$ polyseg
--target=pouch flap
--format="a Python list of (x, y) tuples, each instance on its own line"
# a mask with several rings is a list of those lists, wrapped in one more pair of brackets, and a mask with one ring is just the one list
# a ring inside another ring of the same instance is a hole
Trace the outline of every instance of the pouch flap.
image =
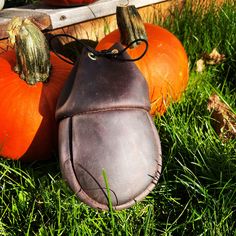
[[(150, 107), (148, 96), (148, 89), (147, 84), (142, 74), (139, 70), (135, 63), (127, 61), (119, 61), (121, 60), (107, 58), (102, 56), (93, 58), (87, 48), (84, 48), (79, 60), (74, 66), (71, 73), (59, 98), (56, 113), (56, 118), (59, 119), (72, 116), (79, 113), (94, 112), (105, 109), (130, 108), (142, 108), (149, 111)], [(120, 50), (124, 49), (121, 44), (115, 44), (110, 50), (116, 49)], [(121, 57), (125, 60), (130, 58), (126, 52), (124, 52)]]

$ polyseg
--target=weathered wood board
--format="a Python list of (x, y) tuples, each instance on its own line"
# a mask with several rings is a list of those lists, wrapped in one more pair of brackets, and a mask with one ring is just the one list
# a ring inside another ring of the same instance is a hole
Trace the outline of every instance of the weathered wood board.
[[(102, 38), (107, 34), (117, 28), (116, 16), (114, 15), (115, 14), (108, 16), (96, 19), (97, 20), (92, 20), (78, 24), (71, 25), (66, 27), (60, 28), (56, 30), (51, 31), (52, 34), (64, 33), (67, 34), (74, 36), (77, 38), (82, 39), (88, 39), (96, 41), (98, 41)], [(167, 1), (160, 4), (155, 4), (148, 6), (140, 8), (138, 10), (144, 22), (153, 22), (157, 14), (164, 14), (164, 13), (168, 14), (168, 10), (167, 9), (174, 5), (172, 3), (177, 1)], [(70, 39), (65, 39), (65, 44)]]
[[(42, 30), (52, 30), (56, 29), (61, 28), (75, 24), (96, 19), (110, 15), (114, 14), (116, 10), (116, 6), (126, 2), (127, 1), (121, 0), (99, 0), (94, 3), (85, 6), (65, 8), (50, 8), (47, 6), (41, 4), (33, 5), (29, 5), (21, 7), (4, 9), (3, 11), (0, 11), (0, 39), (7, 37), (6, 28), (8, 24), (12, 17), (16, 16), (20, 16), (29, 18), (33, 19), (39, 25)], [(165, 0), (129, 0), (129, 4), (133, 4), (138, 8), (147, 6), (167, 1)]]
[[(32, 19), (43, 31), (51, 34), (64, 33), (69, 34), (81, 39), (89, 39), (95, 41), (99, 40), (111, 31), (117, 28), (115, 13), (117, 5), (127, 2), (123, 0), (100, 0), (95, 3), (88, 6), (83, 6), (79, 7), (51, 9), (42, 5), (32, 5), (24, 7), (6, 9), (0, 12), (0, 53), (10, 47), (6, 39), (7, 37), (6, 27), (11, 18), (15, 16), (20, 16)], [(153, 20), (158, 14), (166, 12), (168, 8), (176, 4), (180, 5), (185, 1), (181, 0), (144, 0), (130, 0), (128, 4), (134, 4), (138, 9), (141, 16), (145, 22), (153, 22)], [(95, 7), (100, 8), (92, 15), (84, 16), (83, 10), (84, 9), (90, 8), (90, 13)], [(63, 44), (68, 43), (69, 39), (65, 38), (61, 40)], [(74, 14), (81, 15), (75, 19), (71, 20)], [(66, 12), (66, 20), (60, 20), (60, 18), (64, 18)], [(60, 14), (59, 20), (57, 19)]]

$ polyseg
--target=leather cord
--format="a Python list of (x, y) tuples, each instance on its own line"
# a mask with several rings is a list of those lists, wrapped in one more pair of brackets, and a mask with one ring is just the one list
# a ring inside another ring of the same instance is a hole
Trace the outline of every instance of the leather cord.
[[(66, 34), (55, 34), (57, 35), (53, 35), (49, 40), (49, 45), (51, 50), (62, 60), (70, 64), (74, 65), (76, 61), (72, 61), (68, 60), (55, 51), (53, 47), (53, 43), (52, 43), (55, 38), (62, 37), (68, 37), (72, 39), (77, 43), (82, 46), (86, 48), (90, 53), (90, 57), (92, 57), (95, 61), (96, 59), (96, 57), (104, 57), (121, 61), (136, 61), (141, 59), (146, 53), (148, 49), (148, 44), (147, 40), (143, 39), (137, 39), (131, 42), (131, 43), (121, 50), (116, 49), (108, 50), (104, 50), (98, 51), (91, 47), (86, 44), (78, 39), (70, 35)], [(140, 42), (144, 42), (145, 44), (145, 48), (141, 55), (140, 56), (135, 58), (125, 59), (121, 57), (120, 56), (128, 49), (134, 44)]]

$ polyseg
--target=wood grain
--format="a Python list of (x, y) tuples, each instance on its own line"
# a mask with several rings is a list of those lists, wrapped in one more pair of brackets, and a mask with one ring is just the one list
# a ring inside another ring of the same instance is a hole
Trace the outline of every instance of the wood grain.
[[(35, 20), (42, 30), (46, 29), (51, 30), (69, 26), (75, 24), (87, 21), (96, 19), (110, 15), (114, 14), (116, 10), (116, 6), (120, 4), (125, 1), (119, 0), (99, 0), (94, 3), (85, 6), (66, 8), (53, 8), (43, 5), (44, 4), (31, 5), (15, 8), (10, 8), (0, 11), (0, 39), (7, 37), (6, 29), (7, 25), (13, 16), (26, 17)], [(136, 6), (138, 8), (166, 1), (167, 0), (129, 0), (129, 3)]]
[[(76, 24), (65, 27), (55, 30), (50, 31), (51, 34), (58, 34), (63, 33), (71, 35), (79, 39), (87, 39), (95, 41), (99, 41), (101, 39), (106, 35), (117, 28), (116, 16), (114, 15), (110, 15), (112, 16), (108, 16), (96, 19), (97, 20), (92, 20), (78, 24)], [(144, 22), (149, 22), (149, 23), (153, 22), (157, 15), (163, 15), (168, 14), (168, 9), (174, 5), (172, 4), (176, 4), (179, 3), (181, 7), (182, 6), (182, 2), (183, 1), (180, 0), (176, 1), (168, 1), (161, 3), (155, 4), (148, 6), (139, 8), (138, 10)], [(66, 38), (62, 38), (61, 41), (64, 45), (65, 44), (71, 41), (70, 39)]]

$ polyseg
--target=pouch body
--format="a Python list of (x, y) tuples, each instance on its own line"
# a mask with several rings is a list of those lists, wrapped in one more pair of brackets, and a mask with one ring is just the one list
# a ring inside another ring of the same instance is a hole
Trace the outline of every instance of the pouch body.
[[(85, 48), (74, 67), (58, 101), (56, 113), (56, 118), (59, 123), (59, 154), (61, 171), (63, 176), (71, 188), (81, 200), (91, 207), (104, 210), (108, 210), (108, 196), (103, 174), (105, 172), (107, 177), (112, 205), (114, 209), (118, 210), (130, 207), (136, 202), (141, 200), (153, 189), (159, 178), (161, 170), (161, 147), (157, 130), (149, 113), (150, 107), (147, 83), (142, 74), (133, 62), (117, 60), (104, 57), (92, 57), (89, 51)], [(111, 49), (123, 50), (121, 44), (116, 44)], [(126, 60), (130, 58), (125, 51), (120, 59)]]

